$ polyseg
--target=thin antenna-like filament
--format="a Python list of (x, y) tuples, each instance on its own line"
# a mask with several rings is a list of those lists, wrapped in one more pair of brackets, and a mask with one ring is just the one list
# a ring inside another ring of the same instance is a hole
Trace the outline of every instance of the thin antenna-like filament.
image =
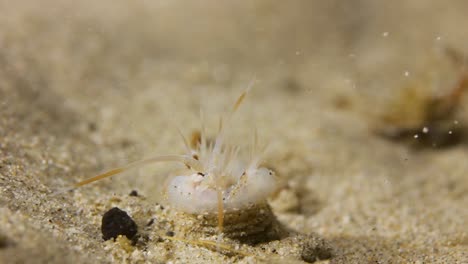
[(257, 151), (258, 145), (258, 136), (257, 129), (255, 128), (253, 133), (252, 140), (250, 148), (250, 161), (252, 162), (254, 159)]
[(217, 196), (218, 214), (218, 232), (220, 236), (223, 232), (224, 222), (224, 210), (223, 195), (222, 191), (218, 188), (217, 192)]
[(123, 172), (128, 169), (122, 168), (116, 168), (93, 177), (82, 181), (75, 184), (74, 187), (80, 187), (96, 181), (118, 174)]
[(192, 149), (187, 139), (183, 134), (180, 128), (176, 126), (178, 133), (182, 139), (187, 152), (187, 154), (191, 154), (192, 153)]
[(232, 114), (233, 113), (237, 110), (244, 100), (247, 94), (253, 86), (256, 80), (254, 77), (250, 82), (246, 89), (244, 91), (238, 98), (236, 101), (232, 110)]
[(201, 131), (200, 146), (200, 150), (202, 153), (206, 153), (207, 147), (206, 131), (205, 118), (202, 109), (200, 109), (200, 127)]
[(237, 100), (234, 105), (232, 112), (238, 111), (237, 110), (244, 100), (247, 93), (247, 91), (244, 91)]
[(166, 162), (170, 161), (175, 162), (179, 162), (195, 168), (200, 166), (198, 161), (194, 160), (191, 158), (180, 155), (166, 155), (164, 156), (159, 156), (136, 161), (125, 166), (113, 169), (100, 174), (90, 178), (84, 180), (75, 184), (74, 187), (80, 187), (96, 181), (116, 175), (128, 170), (146, 165), (153, 163), (160, 162)]

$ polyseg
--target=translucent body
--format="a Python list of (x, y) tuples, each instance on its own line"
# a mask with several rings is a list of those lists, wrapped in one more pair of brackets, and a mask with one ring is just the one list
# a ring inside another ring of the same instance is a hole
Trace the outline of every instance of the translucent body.
[[(242, 171), (237, 174), (225, 176), (224, 179), (228, 180), (226, 185), (222, 187), (222, 198), (225, 211), (241, 210), (254, 204), (265, 202), (268, 197), (276, 190), (277, 186), (276, 178), (273, 172), (265, 168), (259, 168), (254, 170)], [(216, 213), (218, 209), (218, 202), (217, 198), (218, 192), (216, 182), (212, 182), (211, 175), (204, 175), (200, 172), (189, 176), (176, 176), (169, 183), (167, 191), (168, 202), (177, 209), (184, 212), (192, 214), (211, 213)]]

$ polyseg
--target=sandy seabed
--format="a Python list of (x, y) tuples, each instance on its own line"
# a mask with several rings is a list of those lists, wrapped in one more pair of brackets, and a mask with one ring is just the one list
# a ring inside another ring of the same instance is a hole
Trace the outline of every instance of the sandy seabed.
[[(233, 122), (232, 136), (242, 145), (256, 127), (261, 141), (269, 143), (270, 149), (265, 158), (265, 165), (276, 171), (285, 187), (272, 201), (273, 212), (282, 224), (302, 235), (324, 240), (332, 249), (332, 255), (316, 263), (468, 263), (468, 146), (465, 139), (447, 148), (426, 147), (415, 149), (412, 143), (391, 141), (374, 132), (391, 103), (402, 91), (417, 84), (428, 94), (441, 94), (452, 88), (461, 71), (443, 54), (446, 47), (468, 55), (468, 3), (464, 1), (288, 1), (283, 3), (267, 1), (98, 1), (0, 1), (0, 263), (212, 263), (301, 262), (307, 260), (287, 255), (297, 249), (295, 240), (272, 242), (262, 250), (260, 245), (242, 249), (251, 255), (218, 252), (213, 248), (161, 238), (180, 224), (161, 196), (164, 180), (175, 170), (174, 166), (165, 164), (146, 167), (54, 197), (54, 192), (104, 170), (155, 154), (182, 153), (184, 149), (175, 124), (188, 134), (199, 127), (199, 108), (204, 110), (209, 131), (216, 131), (218, 118), (255, 76), (256, 83)], [(141, 237), (137, 244), (131, 245), (124, 241), (102, 241), (101, 216), (112, 207), (119, 207), (132, 216), (138, 226)], [(453, 121), (461, 125), (467, 124), (467, 99), (464, 95)], [(139, 196), (128, 196), (132, 190), (137, 190)]]

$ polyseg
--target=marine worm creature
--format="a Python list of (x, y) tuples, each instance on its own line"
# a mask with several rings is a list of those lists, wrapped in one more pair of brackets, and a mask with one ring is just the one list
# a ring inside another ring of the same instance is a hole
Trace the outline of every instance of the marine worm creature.
[(193, 230), (208, 234), (224, 235), (235, 238), (245, 238), (273, 232), (276, 220), (266, 202), (267, 198), (277, 190), (278, 184), (274, 172), (266, 168), (260, 167), (261, 158), (264, 151), (260, 150), (256, 132), (253, 136), (249, 151), (250, 157), (246, 160), (242, 158), (240, 147), (231, 143), (226, 136), (233, 115), (241, 105), (254, 82), (252, 81), (236, 100), (230, 112), (220, 119), (218, 132), (214, 140), (208, 140), (206, 135), (203, 115), (201, 115), (201, 127), (200, 132), (193, 135), (191, 141), (187, 140), (179, 129), (185, 145), (186, 153), (181, 155), (165, 155), (152, 157), (134, 162), (122, 167), (116, 168), (80, 182), (74, 185), (75, 188), (118, 174), (131, 169), (158, 162), (177, 162), (185, 165), (187, 172), (183, 175), (175, 176), (169, 180), (166, 189), (167, 202), (178, 211), (193, 222), (197, 223), (192, 226)]

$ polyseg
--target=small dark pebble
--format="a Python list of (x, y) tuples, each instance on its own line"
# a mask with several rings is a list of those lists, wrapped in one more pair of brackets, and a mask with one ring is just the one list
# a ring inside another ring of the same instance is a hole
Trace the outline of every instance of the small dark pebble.
[(124, 235), (130, 240), (136, 235), (137, 231), (137, 226), (131, 217), (125, 212), (116, 207), (114, 207), (105, 213), (102, 219), (102, 224), (101, 229), (103, 236), (103, 240), (108, 240), (112, 238), (115, 239), (120, 235)]
[(154, 222), (155, 219), (153, 218), (145, 225), (147, 226), (151, 226)]
[(132, 190), (129, 195), (130, 196), (137, 197), (138, 196), (138, 192), (136, 190)]
[(167, 231), (166, 234), (167, 236), (172, 237), (176, 234), (172, 231)]

